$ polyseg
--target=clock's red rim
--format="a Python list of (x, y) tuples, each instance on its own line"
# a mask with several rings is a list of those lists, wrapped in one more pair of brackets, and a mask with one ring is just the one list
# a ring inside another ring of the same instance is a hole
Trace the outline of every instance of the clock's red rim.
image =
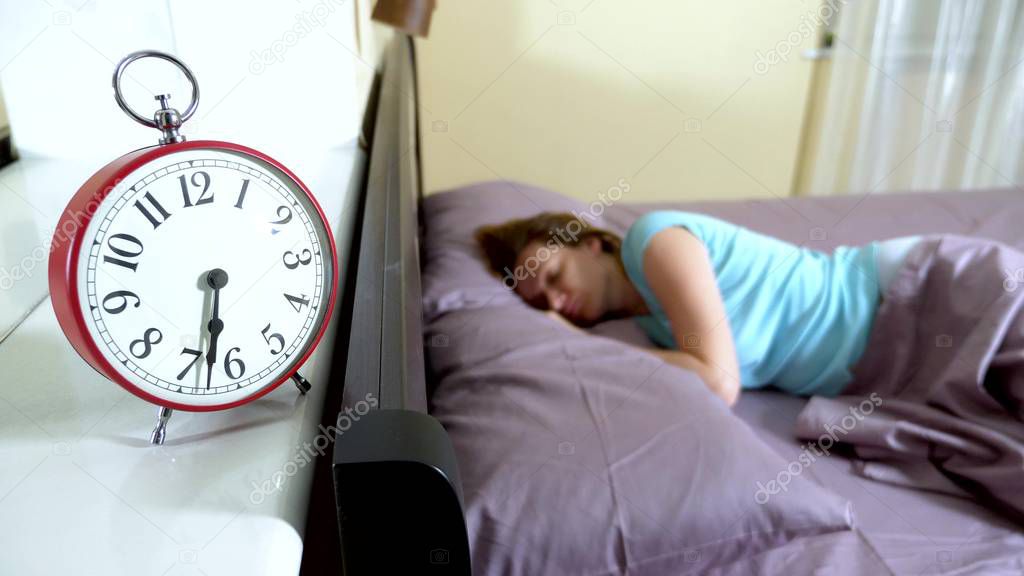
[[(145, 148), (131, 152), (112, 161), (98, 171), (83, 184), (69, 202), (58, 222), (53, 239), (48, 267), (49, 286), (52, 304), (60, 326), (77, 353), (98, 372), (138, 397), (156, 405), (184, 411), (204, 412), (228, 409), (251, 402), (271, 392), (294, 375), (318, 346), (329, 324), (335, 304), (339, 276), (335, 241), (330, 225), (319, 203), (306, 185), (290, 170), (269, 156), (252, 148), (229, 142), (210, 140), (197, 140)], [(167, 401), (149, 393), (130, 382), (109, 363), (90, 334), (81, 309), (77, 284), (78, 266), (84, 233), (99, 205), (120, 181), (144, 164), (171, 153), (186, 151), (194, 149), (217, 149), (243, 153), (262, 160), (287, 176), (304, 192), (323, 223), (330, 246), (332, 280), (330, 292), (327, 296), (327, 309), (319, 330), (301, 357), (280, 378), (260, 390), (233, 402), (213, 405), (198, 405)], [(57, 236), (63, 233), (67, 236), (62, 240)]]

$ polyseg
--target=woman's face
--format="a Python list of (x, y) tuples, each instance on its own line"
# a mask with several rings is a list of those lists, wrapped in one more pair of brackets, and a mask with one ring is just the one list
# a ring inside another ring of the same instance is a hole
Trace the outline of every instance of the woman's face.
[(516, 265), (526, 272), (525, 278), (516, 284), (516, 292), (530, 305), (540, 309), (556, 311), (574, 324), (585, 326), (598, 322), (608, 311), (606, 297), (613, 264), (602, 249), (601, 242), (596, 238), (589, 238), (577, 245), (551, 249), (539, 240), (529, 244), (520, 252)]

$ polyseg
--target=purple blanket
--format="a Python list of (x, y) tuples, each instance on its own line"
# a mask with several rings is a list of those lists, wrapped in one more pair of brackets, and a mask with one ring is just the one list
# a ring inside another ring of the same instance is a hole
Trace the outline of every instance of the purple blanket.
[(836, 442), (850, 444), (860, 459), (856, 471), (865, 477), (924, 489), (975, 497), (1024, 520), (1024, 418), (1024, 254), (1011, 246), (990, 240), (956, 235), (929, 235), (911, 251), (885, 296), (876, 315), (865, 354), (851, 370), (855, 379), (838, 398), (813, 397), (797, 420), (798, 437), (817, 440), (822, 449)]

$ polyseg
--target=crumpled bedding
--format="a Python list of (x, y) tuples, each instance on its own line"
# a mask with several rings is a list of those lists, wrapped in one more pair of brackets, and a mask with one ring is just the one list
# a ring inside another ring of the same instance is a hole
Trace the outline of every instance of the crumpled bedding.
[(874, 320), (865, 354), (851, 369), (853, 380), (838, 398), (813, 397), (798, 416), (796, 431), (799, 438), (818, 441), (836, 441), (852, 446), (858, 459), (854, 472), (868, 478), (920, 489), (972, 497), (1024, 523), (1024, 304), (1024, 253), (1008, 245), (987, 239), (947, 234), (927, 236), (910, 252), (884, 296)]

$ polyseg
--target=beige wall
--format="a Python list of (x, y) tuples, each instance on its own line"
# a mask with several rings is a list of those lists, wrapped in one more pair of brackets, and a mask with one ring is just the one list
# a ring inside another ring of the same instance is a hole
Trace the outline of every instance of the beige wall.
[(9, 122), (4, 104), (3, 99), (2, 89), (0, 89), (0, 135), (6, 133), (9, 126)]
[[(816, 164), (822, 160), (818, 155), (821, 139), (826, 136), (822, 133), (824, 122), (825, 99), (829, 80), (832, 72), (832, 63), (830, 59), (826, 58), (818, 61), (814, 64), (808, 99), (798, 164), (794, 179), (793, 193), (797, 196), (813, 195), (812, 182)], [(839, 135), (829, 135), (834, 138)]]
[(372, 85), (375, 73), (381, 69), (385, 49), (395, 33), (391, 27), (374, 22), (371, 18), (374, 0), (356, 0), (353, 4), (355, 12), (357, 51), (362, 64), (356, 68), (357, 115), (362, 119)]
[[(428, 192), (480, 180), (504, 178), (530, 182), (583, 198), (593, 198), (625, 177), (631, 183), (630, 201), (787, 196), (792, 194), (812, 65), (798, 57), (800, 50), (813, 47), (818, 11), (811, 2), (720, 2), (669, 0), (627, 2), (623, 0), (442, 0), (438, 5), (429, 39), (418, 41), (421, 127), (425, 186)], [(757, 52), (765, 54), (777, 46), (790, 50), (788, 61), (756, 71)]]

